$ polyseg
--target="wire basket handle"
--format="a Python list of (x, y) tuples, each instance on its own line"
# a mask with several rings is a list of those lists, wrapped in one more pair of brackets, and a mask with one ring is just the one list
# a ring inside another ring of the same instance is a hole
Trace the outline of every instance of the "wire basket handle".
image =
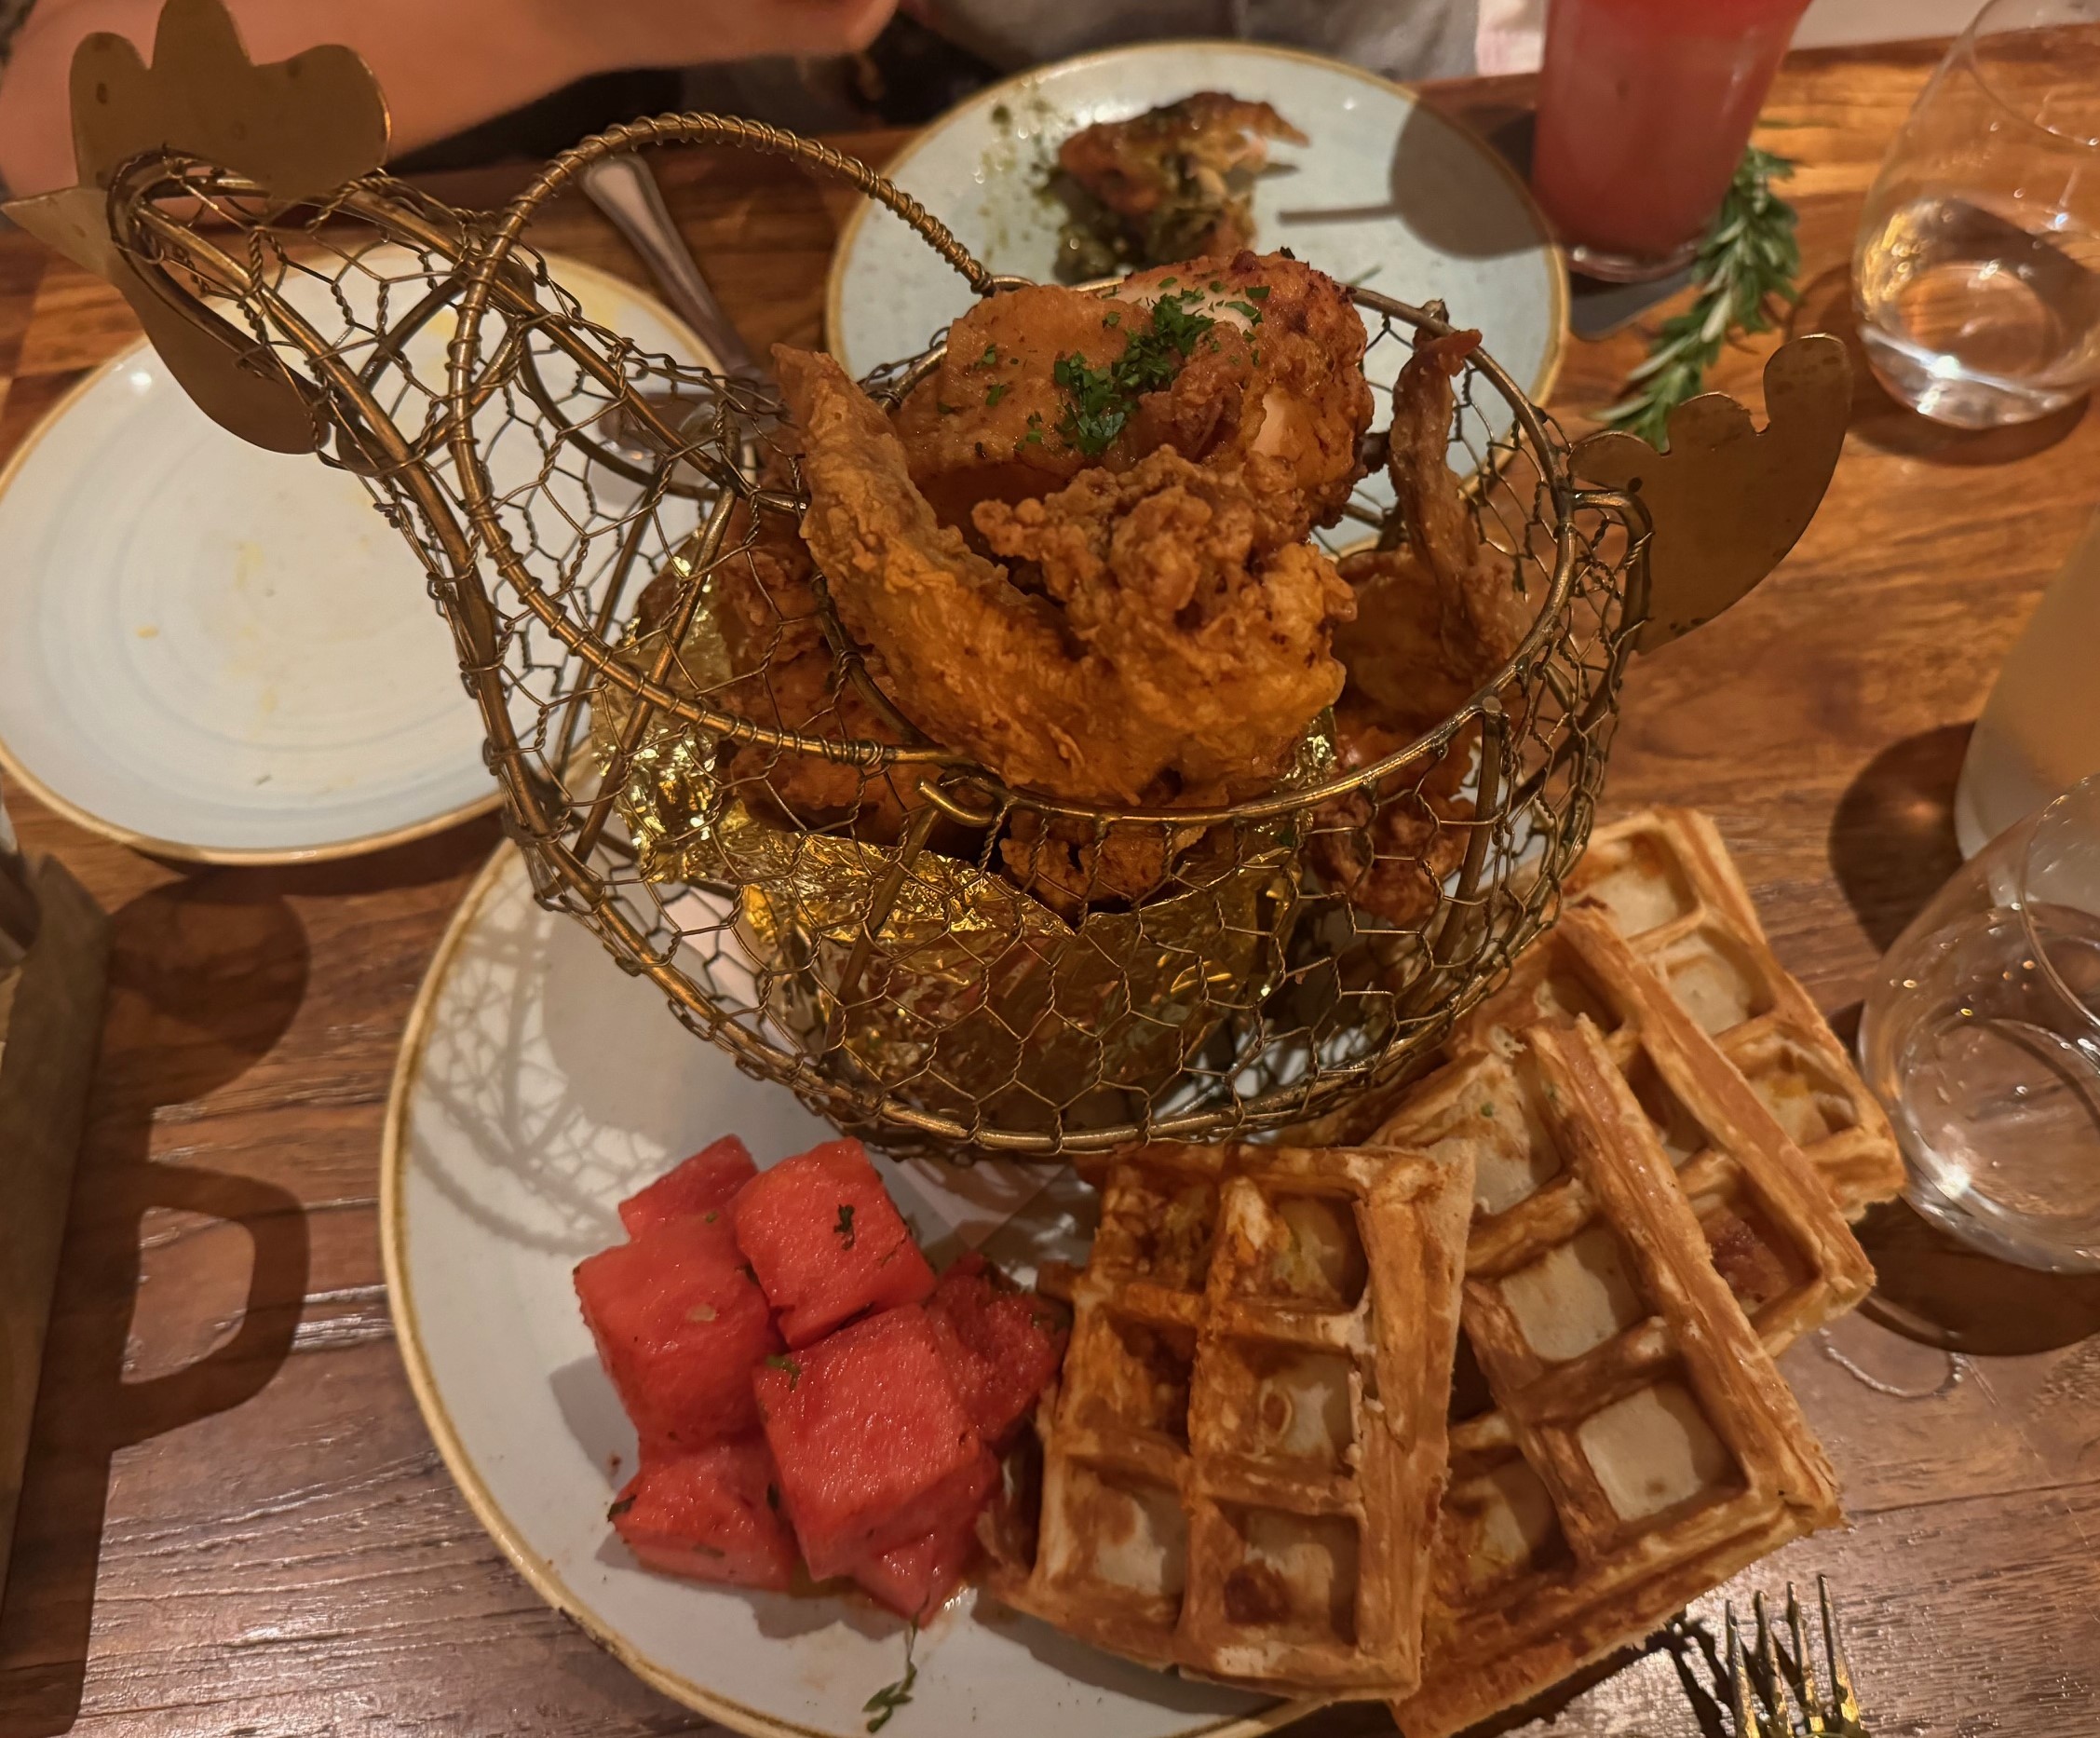
[(722, 144), (783, 157), (826, 178), (846, 183), (888, 209), (910, 226), (982, 296), (996, 287), (996, 276), (963, 246), (952, 232), (919, 202), (870, 166), (830, 146), (759, 122), (709, 114), (688, 113), (654, 116), (618, 125), (588, 139), (553, 159), (540, 176), (508, 206), (495, 232), (498, 253), (508, 253), (538, 207), (595, 161), (651, 145), (677, 143)]

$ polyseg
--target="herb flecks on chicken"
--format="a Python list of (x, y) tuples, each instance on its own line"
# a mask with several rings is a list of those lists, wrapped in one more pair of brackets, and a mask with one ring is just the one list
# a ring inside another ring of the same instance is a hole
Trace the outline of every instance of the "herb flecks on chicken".
[(882, 660), (897, 705), (934, 740), (968, 754), (1014, 785), (1080, 802), (1124, 804), (1226, 797), (1272, 781), (1309, 725), (1339, 694), (1344, 672), (1330, 651), (1335, 627), (1353, 611), (1353, 597), (1331, 563), (1272, 509), (1292, 492), (1282, 460), (1255, 453), (1242, 465), (1199, 464), (1161, 445), (1120, 470), (1092, 465), (1020, 504), (982, 500), (971, 515), (979, 539), (1013, 566), (984, 558), (938, 517), (908, 470), (908, 452), (880, 411), (829, 358), (780, 347), (775, 351), (784, 392), (804, 441), (803, 474), (810, 497), (802, 530), (849, 633)]
[(1336, 519), (1359, 473), (1356, 446), (1375, 409), (1363, 373), (1364, 327), (1342, 286), (1288, 256), (1241, 253), (1230, 259), (1199, 259), (1134, 276), (1106, 292), (1036, 286), (997, 293), (981, 302), (953, 326), (942, 365), (910, 396), (895, 419), (914, 481), (944, 523), (969, 534), (973, 509), (986, 499), (1019, 502), (1059, 490), (1085, 468), (1127, 469), (1163, 446), (1210, 468), (1240, 468), (1257, 455), (1280, 464), (1283, 492), (1267, 505), (1292, 538)]
[(1250, 208), (1252, 183), (1267, 163), (1267, 141), (1307, 142), (1268, 104), (1216, 91), (1201, 91), (1126, 120), (1096, 123), (1075, 133), (1062, 143), (1050, 188), (1070, 214), (1061, 232), (1057, 275), (1067, 283), (1108, 277), (1123, 270), (1203, 255), (1229, 255), (1251, 244), (1254, 235)]

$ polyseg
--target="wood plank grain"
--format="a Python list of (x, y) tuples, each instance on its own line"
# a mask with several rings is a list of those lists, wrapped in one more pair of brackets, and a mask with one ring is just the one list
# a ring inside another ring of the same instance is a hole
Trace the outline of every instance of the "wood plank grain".
[(102, 1031), (108, 926), (105, 916), (61, 862), (47, 858), (30, 871), (24, 909), (35, 926), (20, 935), (30, 944), (9, 975), (0, 1022), (0, 1188), (6, 1202), (0, 1216), (0, 1589), (5, 1587), (72, 1184)]
[[(25, 844), (59, 853), (115, 915), (112, 995), (95, 1108), (83, 1149), (10, 1598), (0, 1617), (0, 1734), (662, 1734), (705, 1728), (639, 1684), (531, 1595), (454, 1494), (412, 1408), (380, 1292), (373, 1193), (386, 1079), (414, 988), (458, 894), (496, 836), (486, 821), (353, 866), (291, 871), (178, 870), (90, 837), (17, 798)], [(2100, 498), (2100, 425), (2081, 412), (2012, 436), (1960, 437), (1903, 412), (1863, 378), (1833, 494), (1796, 553), (1741, 607), (1635, 670), (1613, 766), (1610, 803), (1691, 802), (1714, 809), (1747, 870), (1781, 954), (1833, 1011), (1857, 1000), (1877, 952), (1948, 867), (1946, 806), (1967, 724), (2044, 581)], [(1786, 1365), (1849, 1489), (1853, 1530), (1797, 1544), (1756, 1579), (1830, 1570), (1843, 1593), (1877, 1732), (2085, 1738), (2093, 1730), (2100, 1550), (2100, 1295), (1941, 1250), (1899, 1219), (1867, 1229), (1885, 1280), (1868, 1312), (1795, 1350)], [(1808, 291), (1795, 325), (1849, 333), (1846, 262), (1862, 195), (1935, 53), (1911, 48), (1795, 57), (1771, 95), (1766, 142), (1795, 156)], [(671, 202), (733, 316), (756, 344), (819, 337), (823, 274), (844, 205), (779, 166), (696, 150), (664, 159)], [(0, 431), (4, 451), (66, 381), (128, 339), (120, 311), (59, 265), (25, 327)], [(1691, 1731), (1669, 1663), (1648, 1659), (1577, 1701), (1553, 1731), (1586, 1737)], [(1552, 407), (1570, 427), (1610, 396), (1644, 345), (1638, 331), (1572, 349)], [(639, 265), (585, 207), (562, 199), (535, 225), (535, 240), (641, 279)], [(1526, 80), (1438, 87), (1429, 100), (1491, 132), (1529, 103)], [(22, 235), (0, 235), (0, 349), (9, 285), (42, 282), (45, 258)], [(1715, 382), (1755, 404), (1766, 339), (1731, 350)], [(448, 197), (496, 205), (524, 179), (505, 170), (446, 179)], [(1321, 1730), (1391, 1730), (1375, 1709), (1322, 1718)], [(878, 162), (903, 134), (850, 142)]]

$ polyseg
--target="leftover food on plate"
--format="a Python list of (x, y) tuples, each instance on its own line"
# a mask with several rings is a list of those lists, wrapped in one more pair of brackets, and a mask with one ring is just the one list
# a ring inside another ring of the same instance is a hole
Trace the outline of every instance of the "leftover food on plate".
[(1045, 186), (1068, 212), (1060, 233), (1057, 277), (1068, 284), (1104, 278), (1124, 271), (1199, 256), (1230, 256), (1254, 241), (1251, 197), (1253, 180), (1267, 165), (1270, 140), (1306, 145), (1307, 137), (1267, 103), (1205, 89), (1121, 121), (1095, 122), (1063, 140)]

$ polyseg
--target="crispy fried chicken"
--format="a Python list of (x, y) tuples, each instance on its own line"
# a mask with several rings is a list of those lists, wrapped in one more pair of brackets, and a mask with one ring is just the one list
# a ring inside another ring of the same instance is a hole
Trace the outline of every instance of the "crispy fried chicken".
[(829, 358), (780, 347), (775, 359), (803, 440), (810, 504), (802, 528), (847, 630), (882, 660), (898, 706), (933, 739), (974, 756), (1010, 782), (1077, 801), (1129, 804), (1186, 800), (1256, 787), (1275, 776), (1309, 724), (1338, 694), (1343, 673), (1329, 643), (1353, 601), (1331, 563), (1308, 545), (1291, 541), (1239, 466), (1199, 465), (1172, 451), (1155, 450), (1120, 470), (1094, 468), (1038, 500), (981, 502), (971, 523), (988, 548), (1019, 564), (1011, 569), (980, 555), (939, 518), (911, 476), (906, 449), (878, 409)]
[(1121, 121), (1094, 123), (1069, 136), (1060, 147), (1052, 188), (1072, 213), (1061, 236), (1059, 276), (1068, 281), (1104, 278), (1123, 267), (1202, 256), (1229, 257), (1253, 240), (1250, 194), (1253, 178), (1267, 163), (1268, 140), (1305, 143), (1307, 138), (1267, 104), (1208, 89)]
[[(707, 615), (726, 654), (731, 678), (707, 691), (711, 703), (761, 726), (835, 741), (900, 741), (885, 717), (840, 673), (821, 631), (808, 550), (786, 521), (768, 513), (753, 527), (741, 508), (731, 524), (728, 551), (708, 576)], [(812, 828), (851, 823), (857, 835), (875, 841), (894, 840), (917, 795), (905, 802), (898, 776), (871, 771), (852, 762), (740, 742), (729, 748), (720, 771), (725, 785), (747, 802)], [(648, 633), (670, 618), (682, 577), (669, 567), (653, 580), (638, 601), (635, 631)]]
[[(1356, 592), (1356, 618), (1336, 631), (1335, 649), (1348, 670), (1348, 686), (1336, 711), (1337, 752), (1344, 768), (1370, 767), (1462, 709), (1512, 657), (1536, 618), (1539, 600), (1515, 591), (1508, 566), (1486, 552), (1445, 454), (1455, 402), (1452, 383), (1480, 341), (1477, 331), (1421, 339), (1395, 385), (1388, 465), (1411, 542), (1402, 550), (1362, 551), (1344, 559), (1340, 570)], [(1313, 841), (1313, 860), (1353, 903), (1403, 928), (1420, 923), (1435, 908), (1438, 882), (1462, 861), (1474, 805), (1461, 795), (1478, 731), (1456, 739), (1440, 760), (1403, 767), (1372, 793), (1362, 789), (1327, 806)]]
[(1276, 462), (1265, 497), (1280, 544), (1336, 519), (1358, 476), (1357, 443), (1372, 418), (1372, 396), (1362, 373), (1365, 331), (1343, 287), (1294, 259), (1244, 253), (1143, 273), (1106, 292), (1034, 286), (989, 296), (953, 324), (942, 366), (911, 395), (896, 417), (914, 481), (947, 524), (968, 528), (971, 508), (984, 499), (1017, 501), (1043, 495), (1089, 468), (1127, 469), (1164, 446), (1210, 468), (1237, 469), (1257, 455)]

